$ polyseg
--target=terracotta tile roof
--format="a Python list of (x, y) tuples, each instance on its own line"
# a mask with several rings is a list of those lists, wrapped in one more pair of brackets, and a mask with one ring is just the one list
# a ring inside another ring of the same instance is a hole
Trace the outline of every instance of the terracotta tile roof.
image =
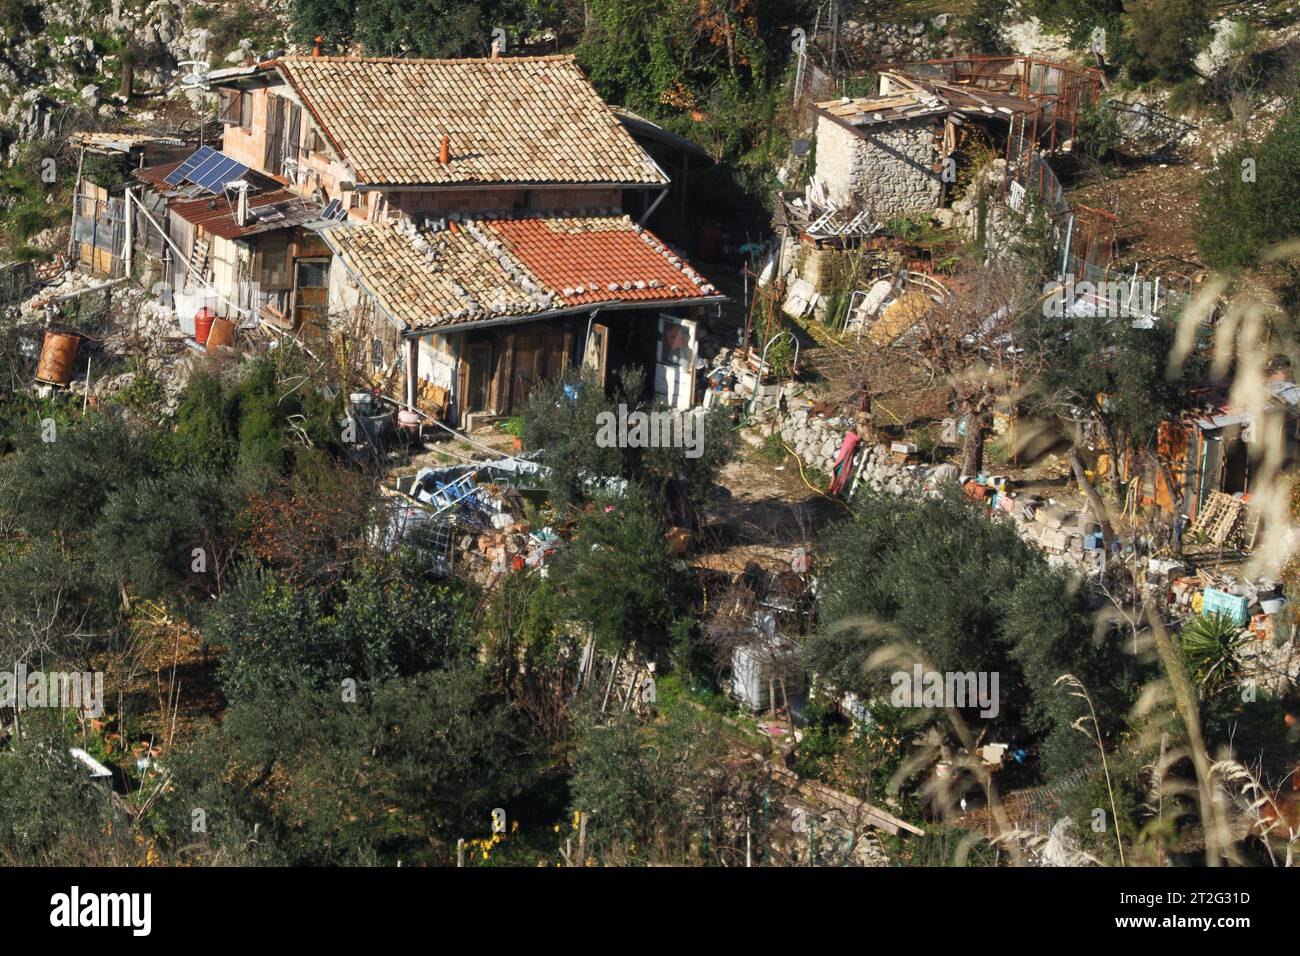
[(408, 221), (343, 225), (320, 231), (338, 258), (385, 312), (411, 329), (433, 328), (460, 323), (532, 315), (575, 307), (639, 303), (650, 305), (721, 297), (718, 291), (667, 246), (624, 216), (611, 215), (576, 218), (483, 219), (454, 222), (445, 229), (418, 229)]
[[(336, 150), (356, 168), (359, 182), (372, 185), (452, 185), (508, 183), (667, 184), (667, 178), (637, 144), (592, 87), (571, 56), (461, 60), (336, 57), (288, 57), (273, 62), (300, 97)], [(442, 135), (450, 136), (451, 163), (444, 165), (437, 160)]]
[(486, 231), (501, 240), (506, 250), (547, 288), (558, 292), (565, 305), (577, 305), (610, 301), (657, 301), (669, 297), (696, 297), (714, 292), (705, 279), (649, 232), (637, 229), (628, 217), (603, 217), (599, 218), (491, 220), (481, 224)]

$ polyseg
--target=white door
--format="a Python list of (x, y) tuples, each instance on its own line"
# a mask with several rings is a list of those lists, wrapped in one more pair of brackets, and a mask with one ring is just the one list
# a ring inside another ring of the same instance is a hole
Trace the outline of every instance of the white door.
[(661, 314), (659, 318), (659, 334), (655, 369), (654, 388), (656, 397), (675, 408), (683, 410), (690, 408), (693, 402), (697, 351), (697, 322)]

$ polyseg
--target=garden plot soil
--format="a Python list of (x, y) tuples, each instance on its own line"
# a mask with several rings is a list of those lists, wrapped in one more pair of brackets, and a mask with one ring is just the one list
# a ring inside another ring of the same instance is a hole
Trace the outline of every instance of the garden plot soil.
[(1140, 274), (1147, 276), (1177, 274), (1189, 276), (1203, 268), (1195, 243), (1195, 220), (1197, 205), (1197, 188), (1203, 170), (1192, 162), (1131, 166), (1119, 176), (1104, 183), (1082, 186), (1067, 193), (1069, 201), (1115, 213), (1118, 217), (1119, 252), (1116, 267), (1120, 271), (1138, 264)]

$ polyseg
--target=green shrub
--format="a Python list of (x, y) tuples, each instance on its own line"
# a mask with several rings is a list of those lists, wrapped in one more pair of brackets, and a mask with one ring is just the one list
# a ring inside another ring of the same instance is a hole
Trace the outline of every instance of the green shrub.
[(1206, 0), (1145, 0), (1135, 6), (1130, 14), (1129, 33), (1132, 44), (1130, 70), (1134, 78), (1139, 81), (1158, 79), (1171, 82), (1183, 79), (1193, 72), (1193, 60), (1209, 34), (1210, 21)]
[(1300, 237), (1300, 168), (1294, 160), (1300, 153), (1300, 103), (1294, 101), (1268, 134), (1254, 143), (1242, 143), (1222, 153), (1201, 180), (1197, 218), (1197, 245), (1208, 266), (1218, 269), (1238, 269), (1253, 263), (1270, 245)]

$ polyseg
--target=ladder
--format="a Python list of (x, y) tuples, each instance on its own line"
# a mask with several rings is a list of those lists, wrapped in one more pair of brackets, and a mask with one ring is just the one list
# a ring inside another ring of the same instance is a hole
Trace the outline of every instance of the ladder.
[(440, 515), (451, 509), (466, 499), (475, 495), (478, 490), (473, 473), (469, 473), (449, 483), (437, 482), (437, 490), (431, 492), (432, 502), (436, 507), (435, 516)]
[(210, 261), (210, 240), (206, 235), (196, 239), (191, 260), (191, 274), (201, 280), (206, 280)]

